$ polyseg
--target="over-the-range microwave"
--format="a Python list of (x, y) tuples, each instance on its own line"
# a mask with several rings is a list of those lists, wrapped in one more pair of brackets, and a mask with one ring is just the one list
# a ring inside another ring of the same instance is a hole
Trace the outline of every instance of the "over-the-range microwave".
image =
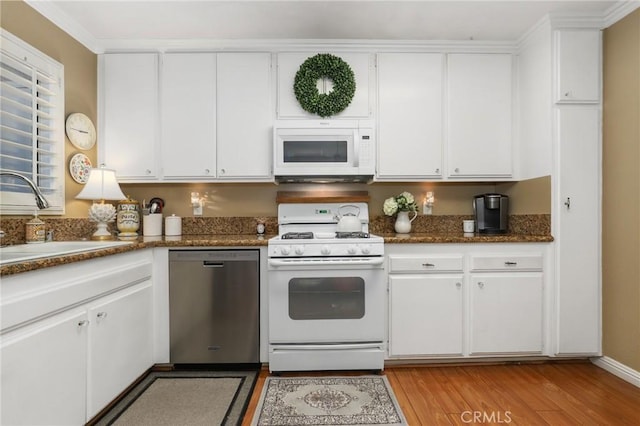
[(367, 181), (373, 178), (375, 170), (375, 144), (373, 123), (369, 120), (279, 120), (274, 124), (274, 173), (276, 180), (281, 182), (320, 181)]

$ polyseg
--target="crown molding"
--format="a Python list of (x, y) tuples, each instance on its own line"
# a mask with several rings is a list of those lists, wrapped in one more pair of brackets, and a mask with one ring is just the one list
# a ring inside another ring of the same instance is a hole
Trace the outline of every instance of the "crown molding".
[(603, 21), (603, 28), (607, 28), (625, 17), (640, 7), (640, 0), (624, 0), (626, 1), (621, 1), (615, 4), (606, 11), (605, 10)]
[(94, 53), (99, 54), (105, 52), (98, 40), (94, 37), (84, 28), (52, 2), (43, 0), (24, 0), (27, 4), (76, 40)]

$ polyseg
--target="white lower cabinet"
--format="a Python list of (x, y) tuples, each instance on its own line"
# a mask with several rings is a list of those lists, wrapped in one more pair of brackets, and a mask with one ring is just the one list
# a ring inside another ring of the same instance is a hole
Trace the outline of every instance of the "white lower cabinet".
[(128, 253), (25, 273), (3, 278), (3, 298), (1, 302), (2, 330), (0, 337), (1, 377), (1, 425), (82, 425), (93, 417), (148, 369), (153, 365), (152, 269), (150, 251), (144, 250), (147, 254), (139, 252)]
[(76, 309), (43, 320), (2, 336), (1, 353), (1, 415), (0, 424), (7, 425), (80, 425), (86, 422), (85, 400), (88, 322), (86, 310)]
[(548, 310), (544, 307), (550, 303), (544, 290), (545, 274), (549, 273), (549, 244), (401, 244), (384, 246), (388, 256), (389, 311), (388, 348), (390, 358), (443, 358), (547, 355), (548, 321), (545, 316)]
[(462, 355), (463, 344), (463, 275), (449, 276), (426, 276), (414, 275), (398, 276), (394, 275), (389, 277), (390, 316), (390, 327), (389, 352), (390, 356), (455, 355)]
[(543, 309), (542, 295), (543, 285), (542, 273), (500, 273), (484, 275), (472, 275), (470, 285), (470, 351), (471, 355), (501, 353), (542, 353)]
[(87, 418), (90, 419), (94, 416), (151, 366), (153, 362), (152, 321), (152, 288), (150, 280), (131, 288), (120, 292), (113, 296), (100, 301), (89, 309), (88, 316), (90, 321), (89, 344)]

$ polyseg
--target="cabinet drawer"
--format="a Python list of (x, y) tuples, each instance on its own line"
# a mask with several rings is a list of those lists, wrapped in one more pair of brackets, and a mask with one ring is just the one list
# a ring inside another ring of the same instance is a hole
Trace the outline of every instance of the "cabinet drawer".
[(471, 271), (509, 271), (513, 270), (522, 271), (542, 271), (543, 267), (543, 256), (540, 254), (518, 254), (516, 255), (489, 255), (471, 256)]
[(389, 272), (394, 273), (400, 273), (404, 272), (409, 273), (424, 272), (422, 273), (439, 272), (461, 272), (463, 269), (463, 255), (453, 255), (447, 256), (439, 255), (407, 256), (389, 256)]

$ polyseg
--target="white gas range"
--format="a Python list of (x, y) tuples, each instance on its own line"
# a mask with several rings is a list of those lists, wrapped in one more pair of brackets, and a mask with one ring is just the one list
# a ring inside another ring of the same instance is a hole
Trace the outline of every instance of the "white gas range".
[(305, 203), (301, 204), (280, 204), (279, 209), (279, 235), (268, 241), (269, 331), (269, 365), (271, 371), (334, 370), (382, 370), (384, 365), (384, 337), (386, 285), (383, 272), (384, 242), (382, 238), (368, 233), (369, 217), (367, 203), (348, 204), (359, 210), (360, 230), (350, 233), (336, 233), (342, 204), (333, 203), (323, 204)]

